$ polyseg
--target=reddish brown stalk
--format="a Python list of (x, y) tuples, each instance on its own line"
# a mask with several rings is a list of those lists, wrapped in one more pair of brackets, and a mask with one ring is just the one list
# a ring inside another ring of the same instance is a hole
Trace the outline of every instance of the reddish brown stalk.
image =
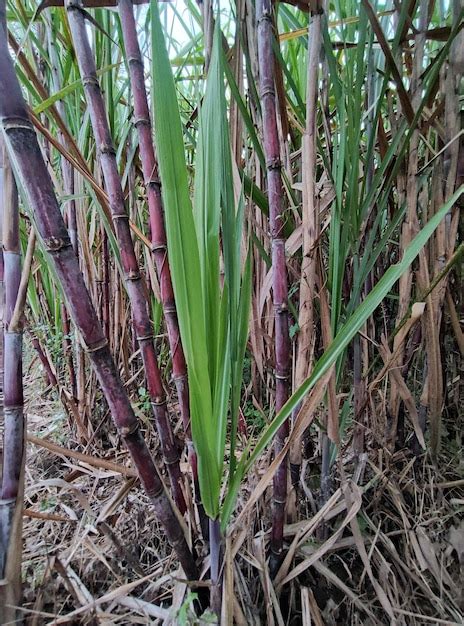
[(31, 341), (32, 345), (35, 350), (44, 370), (47, 382), (53, 387), (58, 387), (58, 382), (55, 374), (47, 356), (43, 350), (38, 338), (31, 334)]
[[(281, 175), (280, 147), (277, 124), (275, 87), (274, 80), (274, 57), (272, 49), (273, 32), (271, 0), (257, 0), (258, 44), (258, 51), (264, 147), (267, 170), (267, 180), (269, 203), (269, 216), (272, 247), (272, 261), (273, 277), (272, 281), (275, 324), (276, 409), (278, 412), (289, 397), (290, 381), (290, 343), (288, 321), (288, 293), (283, 214), (284, 208), (284, 196)], [(274, 477), (273, 512), (271, 543), (271, 568), (275, 570), (280, 560), (283, 547), (283, 531), (287, 491), (287, 457), (281, 464)], [(288, 419), (277, 433), (275, 444), (275, 453), (279, 454), (289, 433)]]
[[(143, 486), (152, 503), (169, 541), (176, 551), (186, 576), (193, 580), (198, 579), (198, 571), (191, 551), (188, 546), (182, 526), (174, 510), (140, 430), (139, 425), (110, 353), (106, 339), (89, 295), (72, 246), (34, 130), (28, 118), (27, 112), (9, 53), (4, 26), (0, 28), (0, 119), (7, 142), (8, 152), (13, 156), (30, 205), (34, 212), (35, 223), (66, 297), (71, 318), (79, 331), (83, 347), (87, 351), (119, 432), (129, 450)], [(5, 2), (0, 2), (0, 13), (5, 13)]]
[(127, 292), (132, 306), (132, 318), (135, 335), (141, 350), (148, 390), (159, 435), (164, 459), (170, 478), (174, 498), (180, 511), (184, 514), (186, 507), (182, 486), (182, 476), (180, 470), (178, 449), (170, 424), (166, 404), (166, 399), (155, 350), (153, 329), (149, 314), (150, 309), (146, 289), (136, 256), (117, 165), (115, 149), (113, 145), (103, 99), (96, 73), (95, 62), (88, 38), (81, 0), (66, 0), (66, 7), (74, 46), (86, 97), (104, 179), (106, 184), (114, 227), (121, 254), (121, 260)]
[(140, 155), (147, 194), (148, 206), (150, 219), (151, 247), (159, 281), (161, 300), (165, 317), (172, 360), (173, 377), (175, 381), (193, 476), (196, 500), (202, 524), (203, 534), (207, 536), (208, 523), (199, 496), (196, 456), (191, 437), (189, 394), (186, 363), (179, 331), (178, 321), (167, 251), (167, 241), (164, 223), (164, 213), (158, 169), (152, 137), (152, 128), (144, 76), (143, 63), (138, 40), (132, 4), (131, 0), (119, 0), (119, 10), (124, 41), (129, 67), (129, 73), (134, 99), (134, 121), (138, 134)]

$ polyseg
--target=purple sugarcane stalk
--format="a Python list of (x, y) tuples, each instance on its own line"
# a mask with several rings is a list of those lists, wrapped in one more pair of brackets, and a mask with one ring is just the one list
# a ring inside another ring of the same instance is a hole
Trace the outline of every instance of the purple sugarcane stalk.
[[(3, 237), (4, 194), (4, 151), (2, 138), (0, 134), (0, 424), (4, 424), (4, 401), (3, 397), (4, 379), (4, 323), (5, 301), (4, 276)], [(8, 529), (10, 516), (9, 512), (10, 506), (6, 503), (0, 502), (0, 575), (3, 576), (8, 545), (9, 535)]]
[[(22, 502), (18, 502), (21, 486), (24, 446), (23, 380), (22, 369), (22, 341), (23, 337), (21, 317), (13, 327), (11, 323), (18, 295), (21, 278), (21, 257), (20, 253), (18, 195), (12, 169), (4, 147), (0, 146), (3, 153), (3, 186), (0, 202), (3, 206), (2, 230), (4, 271), (3, 346), (3, 422), (4, 426), (3, 449), (3, 466), (1, 486), (0, 513), (0, 577), (10, 579), (10, 589), (19, 589), (19, 576), (14, 576), (14, 581), (8, 563), (10, 554), (18, 549), (17, 540), (21, 533), (21, 517), (18, 513), (22, 507)], [(1, 619), (7, 619), (2, 606), (0, 608)], [(0, 604), (4, 603), (3, 593)]]
[(4, 326), (4, 271), (3, 248), (3, 195), (4, 183), (3, 142), (0, 136), (0, 423), (3, 423), (3, 395), (4, 373), (4, 342), (3, 338)]
[[(36, 226), (50, 257), (66, 298), (71, 318), (79, 331), (83, 347), (87, 351), (119, 432), (129, 450), (143, 486), (153, 505), (167, 538), (175, 550), (186, 575), (191, 580), (198, 580), (198, 572), (193, 555), (188, 546), (182, 526), (172, 506), (156, 467), (140, 431), (139, 424), (121, 380), (118, 374), (105, 337), (87, 289), (58, 204), (50, 177), (42, 156), (35, 132), (29, 118), (8, 50), (5, 26), (0, 19), (0, 120), (7, 142), (8, 152), (13, 156), (30, 205), (34, 212)], [(5, 0), (0, 0), (0, 17), (5, 16)]]
[(150, 223), (152, 253), (154, 259), (160, 286), (160, 292), (167, 329), (172, 361), (173, 377), (175, 382), (193, 476), (196, 501), (202, 525), (203, 535), (207, 537), (208, 522), (199, 498), (199, 489), (196, 456), (191, 436), (188, 381), (186, 363), (181, 340), (169, 264), (160, 181), (152, 136), (152, 128), (144, 76), (143, 62), (137, 35), (132, 0), (119, 0), (119, 10), (125, 49), (129, 67), (129, 73), (134, 99), (134, 122), (138, 134), (140, 155), (147, 194)]
[(95, 62), (88, 38), (81, 0), (66, 0), (65, 4), (67, 11), (75, 52), (84, 86), (84, 90), (108, 195), (117, 240), (119, 244), (122, 264), (127, 291), (131, 303), (134, 332), (140, 348), (146, 376), (148, 390), (160, 439), (164, 459), (169, 475), (174, 498), (181, 513), (185, 512), (186, 506), (182, 488), (182, 476), (179, 463), (179, 453), (169, 420), (165, 394), (155, 352), (153, 327), (150, 319), (147, 292), (135, 253), (116, 158), (99, 82), (97, 78)]
[(210, 518), (209, 523), (210, 562), (210, 575), (211, 581), (210, 606), (218, 619), (218, 623), (221, 623), (222, 593), (221, 574), (222, 548), (222, 540), (220, 528), (220, 519), (211, 520)]
[[(288, 399), (290, 388), (290, 342), (288, 320), (288, 293), (283, 214), (284, 208), (284, 198), (281, 174), (280, 148), (277, 123), (275, 86), (274, 81), (274, 57), (272, 49), (273, 34), (272, 13), (272, 0), (256, 0), (257, 16), (259, 76), (263, 128), (264, 150), (266, 159), (269, 206), (269, 216), (272, 251), (272, 267), (273, 275), (272, 282), (275, 325), (276, 412), (278, 412)], [(281, 464), (274, 477), (273, 488), (273, 503), (271, 545), (271, 570), (275, 570), (278, 566), (283, 548), (283, 531), (287, 491), (287, 458)], [(275, 453), (279, 454), (289, 433), (289, 424), (287, 420), (278, 431), (275, 442)]]
[(22, 323), (17, 324), (15, 328), (10, 328), (10, 324), (16, 304), (21, 277), (21, 254), (20, 250), (18, 196), (16, 185), (11, 167), (6, 153), (4, 157), (3, 224), (3, 247), (4, 269), (5, 302), (4, 315), (4, 440), (2, 490), (2, 500), (15, 499), (18, 493), (24, 443), (22, 364)]

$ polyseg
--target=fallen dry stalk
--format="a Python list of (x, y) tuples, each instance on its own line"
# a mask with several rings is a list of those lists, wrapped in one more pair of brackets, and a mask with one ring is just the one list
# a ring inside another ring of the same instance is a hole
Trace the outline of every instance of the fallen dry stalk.
[(27, 441), (35, 445), (49, 450), (58, 455), (72, 458), (97, 468), (104, 469), (120, 474), (131, 477), (137, 476), (137, 472), (133, 468), (124, 466), (114, 462), (99, 458), (60, 446), (46, 439), (37, 437), (29, 433), (27, 435)]

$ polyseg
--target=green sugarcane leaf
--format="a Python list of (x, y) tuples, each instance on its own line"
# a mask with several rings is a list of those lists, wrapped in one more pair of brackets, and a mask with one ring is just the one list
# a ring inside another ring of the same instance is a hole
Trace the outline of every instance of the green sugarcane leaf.
[(236, 359), (232, 364), (233, 369), (232, 374), (231, 417), (231, 432), (230, 449), (229, 478), (234, 475), (236, 463), (235, 452), (235, 448), (238, 426), (238, 414), (240, 405), (241, 389), (243, 377), (243, 366), (249, 329), (249, 323), (251, 303), (252, 283), (252, 258), (251, 249), (249, 249), (247, 257), (243, 276), (240, 287), (239, 306), (237, 317), (236, 341), (237, 349)]
[(157, 2), (151, 1), (152, 45), (153, 115), (160, 170), (170, 262), (180, 330), (188, 368), (190, 395), (192, 434), (198, 457), (198, 466), (202, 501), (208, 515), (213, 518), (217, 517), (221, 475), (222, 468), (218, 468), (216, 453), (212, 445), (212, 436), (214, 428), (206, 328), (206, 313), (203, 298), (203, 285), (198, 242), (195, 236), (196, 228), (190, 200), (182, 130), (174, 83), (161, 25)]
[[(231, 379), (231, 354), (232, 348), (230, 327), (231, 311), (234, 299), (234, 291), (231, 287), (231, 271), (230, 246), (232, 241), (229, 224), (230, 213), (234, 212), (230, 154), (226, 114), (226, 106), (222, 71), (220, 61), (220, 30), (216, 29), (205, 94), (201, 107), (198, 139), (194, 196), (194, 211), (199, 247), (203, 297), (206, 309), (206, 336), (213, 411), (209, 426), (211, 447), (214, 451), (219, 472), (222, 478)], [(220, 257), (221, 245), (220, 230), (222, 230), (222, 244), (224, 252), (225, 279), (222, 294), (220, 287)], [(216, 498), (219, 504), (219, 491)]]

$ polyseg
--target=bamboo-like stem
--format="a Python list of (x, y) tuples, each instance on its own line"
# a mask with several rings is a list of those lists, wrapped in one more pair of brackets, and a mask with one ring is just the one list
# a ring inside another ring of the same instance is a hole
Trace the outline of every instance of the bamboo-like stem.
[(108, 193), (110, 207), (116, 235), (121, 251), (121, 259), (127, 291), (131, 303), (134, 332), (141, 350), (148, 390), (159, 435), (164, 459), (169, 475), (174, 498), (180, 511), (184, 514), (186, 507), (182, 486), (182, 477), (180, 469), (178, 448), (170, 424), (167, 410), (165, 393), (155, 351), (153, 327), (150, 319), (147, 292), (135, 253), (117, 163), (101, 90), (97, 77), (95, 62), (88, 38), (81, 0), (65, 0), (71, 33), (87, 102), (103, 175)]
[(0, 423), (3, 423), (3, 397), (4, 375), (4, 341), (3, 337), (4, 327), (4, 269), (3, 246), (3, 195), (4, 185), (3, 142), (0, 135)]
[[(4, 204), (4, 178), (5, 166), (4, 161), (5, 153), (1, 134), (0, 137), (0, 423), (4, 424), (4, 399), (3, 395), (4, 387), (4, 325), (5, 303), (4, 266), (3, 243), (3, 226)], [(5, 525), (4, 518), (4, 512), (6, 512), (6, 507), (0, 505), (0, 575), (4, 570), (4, 564), (7, 550), (8, 538), (3, 529)]]
[(0, 148), (3, 152), (3, 190), (1, 202), (3, 206), (3, 230), (2, 234), (4, 270), (3, 360), (3, 424), (4, 428), (3, 445), (3, 467), (1, 483), (0, 516), (0, 576), (4, 582), (0, 591), (0, 623), (14, 622), (18, 618), (15, 606), (19, 603), (21, 591), (21, 568), (22, 508), (24, 477), (24, 411), (22, 363), (22, 349), (23, 331), (22, 324), (18, 323), (13, 329), (10, 325), (18, 295), (21, 278), (21, 257), (19, 231), (19, 213), (18, 194), (11, 165), (2, 141)]
[(143, 62), (137, 35), (132, 0), (119, 0), (119, 10), (125, 49), (129, 67), (129, 74), (134, 100), (134, 122), (138, 134), (140, 155), (147, 194), (150, 224), (152, 252), (157, 272), (172, 361), (172, 368), (188, 450), (190, 464), (192, 469), (196, 502), (199, 513), (203, 536), (207, 539), (208, 523), (200, 498), (197, 470), (196, 453), (193, 446), (191, 432), (187, 368), (181, 340), (167, 250), (167, 241), (164, 222), (164, 211), (157, 163), (152, 136), (152, 127), (144, 76)]
[(210, 607), (216, 615), (219, 623), (221, 623), (222, 593), (221, 573), (222, 551), (222, 547), (220, 525), (220, 519), (213, 520), (209, 519), (209, 526), (210, 560), (211, 565), (210, 568), (211, 587), (210, 600)]
[(58, 388), (59, 386), (57, 378), (55, 372), (50, 363), (48, 358), (43, 349), (38, 338), (34, 335), (31, 335), (31, 341), (32, 345), (35, 350), (44, 370), (46, 379), (50, 386)]
[[(274, 57), (272, 49), (273, 32), (272, 19), (272, 0), (257, 0), (258, 53), (263, 126), (264, 151), (266, 159), (270, 230), (272, 246), (272, 261), (273, 277), (272, 281), (275, 324), (276, 411), (279, 411), (289, 397), (290, 384), (290, 342), (288, 322), (288, 292), (283, 213), (284, 209), (284, 197), (281, 174), (280, 148), (277, 123), (275, 86), (274, 81)], [(287, 491), (287, 457), (281, 464), (274, 477), (272, 532), (271, 537), (271, 569), (275, 570), (280, 560), (283, 547), (283, 531)], [(288, 419), (277, 433), (275, 444), (275, 453), (279, 454), (289, 433)]]
[(2, 500), (15, 499), (18, 493), (19, 481), (23, 450), (23, 397), (22, 374), (22, 325), (17, 323), (14, 329), (10, 329), (10, 322), (13, 316), (21, 279), (21, 258), (19, 234), (19, 218), (18, 195), (13, 173), (8, 159), (5, 153), (4, 160), (4, 184), (3, 243), (5, 298), (4, 323), (4, 437), (2, 491)]
[[(9, 53), (4, 26), (0, 31), (0, 119), (7, 142), (8, 152), (13, 155), (19, 175), (34, 213), (36, 225), (63, 289), (71, 317), (79, 332), (83, 346), (88, 354), (109, 406), (114, 421), (129, 450), (143, 486), (152, 503), (169, 541), (174, 548), (187, 577), (192, 580), (198, 580), (198, 572), (193, 555), (188, 546), (182, 526), (173, 508), (139, 428), (139, 424), (110, 353), (108, 345), (86, 287), (60, 211), (49, 174), (45, 165), (35, 133), (29, 119)], [(5, 1), (0, 1), (0, 13), (5, 14)]]
[[(321, 25), (322, 15), (318, 13), (312, 17), (308, 31), (309, 43), (306, 98), (306, 126), (302, 141), (302, 166), (303, 170), (302, 209), (303, 241), (300, 287), (298, 348), (295, 369), (294, 385), (297, 389), (311, 373), (314, 354), (315, 335), (314, 330), (314, 308), (317, 258), (316, 245), (319, 235), (318, 205), (316, 199), (316, 125), (318, 73), (321, 42)], [(293, 483), (295, 487), (299, 480), (301, 461), (302, 439), (298, 438), (290, 448), (290, 465)], [(294, 417), (299, 413), (296, 409)]]

